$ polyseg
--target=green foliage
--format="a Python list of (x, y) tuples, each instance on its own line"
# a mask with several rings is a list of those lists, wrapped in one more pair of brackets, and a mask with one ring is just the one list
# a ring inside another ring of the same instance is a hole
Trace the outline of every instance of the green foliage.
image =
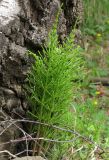
[[(88, 91), (91, 92), (92, 92), (93, 97), (89, 97), (88, 94), (89, 93), (84, 93), (88, 95), (87, 96), (86, 100), (83, 101), (82, 97), (80, 96), (83, 96), (83, 92), (82, 90), (82, 95), (80, 94), (77, 95), (76, 99), (78, 100), (77, 102), (72, 104), (72, 108), (74, 109), (75, 113), (73, 116), (73, 125), (74, 129), (83, 135), (90, 138), (94, 143), (95, 141), (95, 145), (89, 144), (86, 140), (86, 142), (80, 139), (74, 143), (74, 148), (75, 150), (79, 148), (83, 147), (82, 149), (74, 154), (72, 154), (73, 159), (81, 159), (85, 160), (87, 159), (91, 159), (91, 160), (95, 158), (95, 159), (99, 156), (99, 152), (95, 154), (96, 153), (94, 153), (91, 158), (91, 151), (92, 153), (96, 145), (97, 144), (103, 148), (105, 150), (109, 145), (109, 140), (108, 136), (109, 134), (109, 130), (107, 127), (109, 119), (107, 115), (105, 110), (100, 110), (100, 108), (99, 107), (103, 105), (101, 104), (102, 98), (99, 98), (99, 100), (94, 87), (93, 92), (92, 89)], [(101, 156), (104, 157), (108, 157), (108, 153), (105, 153)]]
[[(84, 63), (81, 53), (81, 48), (74, 44), (74, 30), (62, 45), (58, 43), (57, 25), (55, 24), (49, 36), (47, 43), (37, 55), (31, 52), (28, 53), (34, 58), (34, 63), (28, 75), (28, 84), (27, 88), (28, 92), (28, 99), (31, 105), (29, 115), (31, 119), (38, 121), (42, 123), (46, 123), (50, 125), (50, 126), (54, 125), (62, 127), (68, 129), (74, 130), (78, 132), (82, 135), (89, 138), (96, 143), (91, 144), (79, 137), (74, 142), (66, 143), (59, 143), (47, 141), (47, 139), (55, 140), (60, 141), (70, 140), (77, 137), (76, 136), (64, 131), (58, 130), (48, 126), (37, 125), (31, 126), (30, 133), (38, 133), (34, 136), (37, 138), (44, 137), (45, 141), (41, 140), (37, 140), (37, 143), (33, 144), (33, 150), (37, 150), (37, 154), (44, 155), (51, 160), (56, 160), (60, 159), (64, 157), (69, 157), (69, 159), (85, 160), (88, 159), (92, 160), (96, 159), (101, 156), (98, 152), (98, 147), (95, 151), (96, 145), (97, 143), (104, 149), (108, 148), (109, 144), (109, 137), (108, 139), (109, 131), (108, 127), (109, 120), (106, 111), (101, 109), (104, 105), (108, 106), (109, 100), (104, 99), (96, 94), (96, 86), (90, 86), (87, 77), (84, 77), (84, 73), (83, 69)], [(85, 11), (85, 15), (83, 27), (83, 31), (88, 34), (93, 36), (93, 41), (89, 45), (87, 40), (85, 55), (86, 53), (87, 69), (90, 74), (88, 78), (95, 76), (100, 77), (104, 76), (108, 76), (108, 54), (106, 58), (104, 55), (103, 46), (101, 46), (105, 36), (109, 31), (109, 27), (108, 16), (109, 12), (108, 8), (109, 4), (108, 0), (103, 1), (95, 0), (84, 0)], [(109, 158), (108, 154), (102, 154), (102, 158), (105, 159)], [(81, 85), (81, 80), (84, 82)], [(80, 86), (83, 90), (81, 92)]]
[[(28, 81), (27, 89), (29, 94), (28, 99), (31, 104), (31, 110), (28, 115), (33, 119), (51, 125), (56, 125), (62, 127), (69, 128), (67, 129), (72, 129), (72, 114), (70, 111), (72, 100), (74, 96), (73, 96), (75, 92), (75, 88), (78, 87), (78, 84), (72, 82), (76, 79), (83, 78), (84, 74), (83, 73), (83, 61), (82, 57), (80, 53), (81, 47), (74, 45), (74, 35), (73, 31), (62, 45), (58, 44), (57, 27), (55, 24), (49, 36), (48, 44), (44, 47), (43, 46), (42, 52), (38, 52), (38, 56), (30, 51), (29, 54), (34, 57), (35, 62), (33, 64), (27, 79)], [(39, 145), (45, 149), (44, 154), (48, 156), (52, 160), (56, 160), (67, 152), (69, 148), (72, 144), (70, 143), (64, 143), (66, 144), (60, 143), (60, 144), (38, 141)], [(36, 126), (32, 126), (32, 131), (37, 131), (37, 137), (40, 137), (59, 140), (68, 140), (74, 137), (73, 135), (65, 132), (54, 130), (49, 127), (45, 127), (40, 124)], [(34, 147), (36, 148), (38, 147), (35, 143)]]
[[(73, 125), (73, 129), (77, 131), (81, 134), (85, 136), (91, 138), (89, 139), (95, 142), (95, 144), (89, 144), (86, 140), (86, 142), (82, 139), (78, 139), (77, 141), (73, 143), (73, 150), (72, 159), (78, 160), (82, 159), (83, 160), (90, 160), (103, 159), (108, 160), (109, 158), (108, 145), (109, 147), (109, 131), (108, 127), (109, 121), (109, 108), (108, 110), (109, 102), (109, 97), (104, 94), (102, 94), (102, 90), (103, 91), (108, 93), (108, 87), (103, 87), (101, 83), (101, 85), (92, 84), (93, 83), (89, 82), (90, 78), (97, 77), (108, 77), (109, 75), (109, 58), (108, 54), (109, 50), (108, 49), (109, 41), (107, 42), (109, 32), (109, 0), (83, 0), (84, 4), (84, 20), (82, 28), (82, 32), (84, 36), (85, 33), (84, 39), (84, 43), (86, 62), (87, 73), (88, 73), (81, 86), (81, 90), (78, 91), (75, 97), (75, 101), (72, 104), (72, 109), (74, 113), (73, 116), (72, 120)], [(103, 148), (105, 152), (103, 154), (100, 149), (96, 148), (96, 144), (97, 144)], [(102, 87), (98, 89), (97, 91), (97, 87)]]
[(100, 111), (98, 106), (99, 104), (98, 100), (93, 98), (94, 99), (87, 99), (87, 101), (86, 102), (81, 104), (81, 105), (76, 106), (76, 130), (78, 130), (82, 133), (87, 136), (94, 141), (98, 143), (96, 144), (102, 144), (103, 146), (101, 139), (103, 138), (102, 136), (104, 135), (107, 137), (108, 134), (106, 135), (107, 129), (106, 131), (107, 126), (105, 125), (106, 123), (107, 117), (105, 111), (101, 110)]
[(83, 31), (88, 34), (94, 36), (98, 33), (105, 33), (109, 32), (109, 17), (108, 19), (109, 15), (109, 1), (107, 0), (83, 0), (84, 8), (84, 18), (83, 27)]
[(99, 45), (95, 43), (94, 45), (93, 43), (93, 47), (89, 47), (86, 52), (86, 59), (87, 67), (90, 71), (90, 73), (89, 77), (108, 77), (109, 75), (108, 58), (109, 60), (108, 53), (108, 49), (106, 45), (105, 47), (100, 45)]

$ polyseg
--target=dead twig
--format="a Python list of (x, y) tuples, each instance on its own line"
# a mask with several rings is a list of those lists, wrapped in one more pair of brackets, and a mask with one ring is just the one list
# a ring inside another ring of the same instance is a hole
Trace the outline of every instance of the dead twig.
[(91, 77), (89, 81), (96, 84), (101, 84), (105, 86), (105, 85), (108, 86), (109, 86), (109, 78), (107, 77)]
[(0, 154), (6, 153), (12, 157), (12, 158), (16, 158), (17, 156), (14, 155), (7, 150), (2, 150), (4, 151), (0, 151)]
[[(25, 135), (26, 135), (24, 139), (21, 139), (21, 141), (26, 140), (27, 137), (27, 141), (30, 140), (34, 140), (36, 143), (36, 139), (37, 141), (39, 138), (37, 139), (38, 138), (34, 138), (31, 136), (22, 129), (17, 126), (16, 123), (22, 122), (23, 123), (32, 123), (37, 125), (39, 124), (44, 126), (51, 127), (55, 129), (71, 133), (72, 134), (74, 134), (80, 138), (81, 138), (90, 143), (95, 145), (96, 146), (101, 150), (102, 150), (103, 153), (104, 151), (100, 146), (90, 139), (89, 138), (82, 135), (76, 131), (64, 128), (54, 125), (48, 125), (50, 124), (40, 122), (27, 119), (20, 119), (14, 120), (16, 119), (12, 119), (9, 121), (7, 121), (11, 123), (0, 133), (1, 136), (4, 132), (6, 132), (7, 129), (13, 125), (14, 125), (20, 130), (24, 133), (22, 134), (26, 133)], [(44, 140), (52, 142), (59, 142), (61, 141), (43, 138), (40, 138), (42, 140)], [(12, 140), (9, 142), (13, 143), (18, 141), (17, 140)], [(67, 140), (70, 142), (72, 142), (72, 140)], [(5, 121), (1, 121), (4, 122), (5, 124)], [(65, 142), (64, 140), (63, 142)]]

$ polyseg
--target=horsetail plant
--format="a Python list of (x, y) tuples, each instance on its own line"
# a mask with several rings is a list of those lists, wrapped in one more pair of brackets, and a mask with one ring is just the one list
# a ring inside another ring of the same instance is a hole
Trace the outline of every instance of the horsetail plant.
[[(29, 73), (27, 78), (28, 82), (27, 89), (29, 94), (28, 98), (30, 103), (31, 103), (31, 106), (29, 114), (31, 118), (40, 122), (47, 123), (50, 125), (55, 125), (72, 129), (72, 113), (70, 112), (71, 102), (72, 102), (74, 89), (76, 84), (72, 82), (76, 78), (77, 80), (80, 76), (81, 71), (83, 63), (83, 59), (81, 58), (80, 47), (74, 45), (74, 35), (73, 30), (69, 36), (63, 44), (59, 44), (58, 40), (57, 29), (57, 24), (55, 24), (49, 35), (48, 42), (42, 49), (42, 52), (39, 52), (37, 56), (35, 53), (29, 52), (29, 53), (34, 59), (34, 63)], [(34, 149), (38, 148), (38, 154), (42, 153), (41, 152), (41, 148), (44, 148), (44, 151), (43, 151), (45, 155), (50, 151), (49, 159), (53, 159), (53, 156), (57, 150), (56, 157), (54, 159), (58, 159), (63, 153), (64, 152), (65, 154), (65, 149), (69, 148), (71, 144), (68, 143), (64, 145), (65, 144), (52, 144), (47, 142), (37, 141), (38, 144), (39, 142), (40, 147), (38, 147), (36, 143), (34, 146)], [(37, 137), (49, 138), (53, 139), (64, 140), (72, 138), (73, 136), (68, 133), (61, 132), (53, 129), (49, 127), (44, 127), (40, 125), (36, 126), (32, 126), (32, 131), (36, 131), (37, 133)], [(53, 155), (52, 154), (53, 151)]]

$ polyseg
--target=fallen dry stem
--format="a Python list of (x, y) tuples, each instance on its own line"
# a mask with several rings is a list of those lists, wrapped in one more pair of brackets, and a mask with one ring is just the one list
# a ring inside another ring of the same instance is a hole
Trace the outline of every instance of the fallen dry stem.
[[(48, 125), (50, 124), (40, 122), (27, 119), (16, 119), (18, 120), (14, 119), (12, 119), (7, 122), (9, 123), (10, 121), (10, 123), (0, 134), (1, 135), (8, 130), (8, 128), (12, 126), (13, 125), (14, 125), (24, 133), (22, 134), (26, 133), (27, 135), (26, 137), (20, 140), (10, 140), (10, 143), (12, 143), (26, 140), (27, 138), (27, 142), (29, 140), (34, 140), (36, 143), (36, 140), (39, 140), (39, 138), (34, 138), (31, 136), (18, 126), (17, 127), (16, 123), (32, 123), (37, 125), (38, 124), (45, 126), (51, 127), (55, 129), (71, 133), (72, 134), (74, 134), (80, 138), (81, 138), (88, 142), (97, 146), (97, 148), (98, 148), (104, 152), (104, 150), (97, 144), (93, 141), (87, 137), (84, 136), (77, 132), (73, 130), (66, 129), (55, 125)], [(75, 140), (73, 139), (74, 140), (60, 141), (56, 140), (48, 139), (42, 137), (41, 140), (43, 140), (53, 142), (61, 142), (59, 143), (64, 142), (71, 142)], [(5, 121), (1, 121), (4, 123), (5, 123)], [(29, 137), (31, 138), (28, 138)]]

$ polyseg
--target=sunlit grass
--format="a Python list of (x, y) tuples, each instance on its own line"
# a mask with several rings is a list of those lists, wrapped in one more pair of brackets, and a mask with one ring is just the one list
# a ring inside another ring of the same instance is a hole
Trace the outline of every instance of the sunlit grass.
[(83, 30), (87, 33), (91, 35), (96, 35), (97, 31), (98, 33), (99, 35), (99, 32), (104, 32), (108, 30), (109, 32), (109, 25), (108, 27), (109, 23), (109, 1), (107, 0), (83, 0), (84, 8), (84, 15), (83, 26)]

